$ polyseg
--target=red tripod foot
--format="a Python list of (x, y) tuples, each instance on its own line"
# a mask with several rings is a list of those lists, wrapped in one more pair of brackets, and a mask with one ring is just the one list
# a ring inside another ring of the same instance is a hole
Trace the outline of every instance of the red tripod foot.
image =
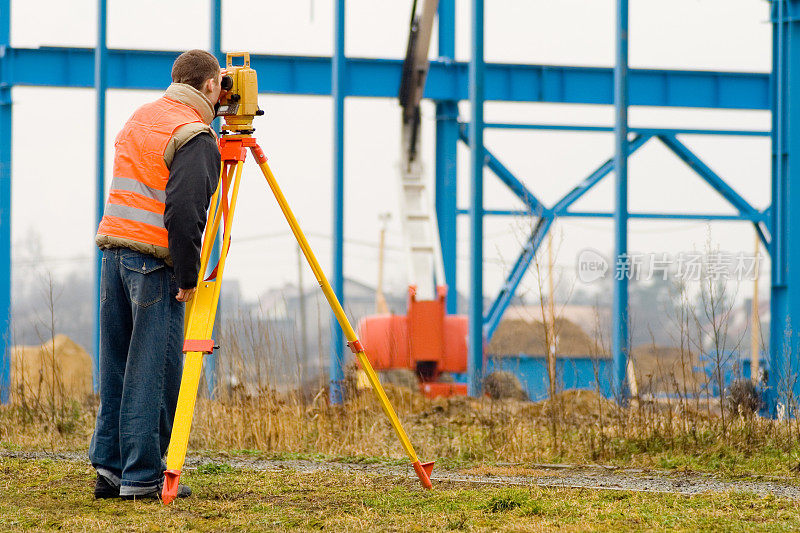
[(165, 481), (163, 486), (161, 499), (163, 504), (169, 504), (177, 497), (180, 475), (180, 470), (165, 470)]
[(430, 480), (430, 476), (434, 465), (433, 461), (425, 463), (420, 463), (420, 461), (415, 461), (412, 465), (423, 487), (427, 489), (432, 489), (432, 484)]

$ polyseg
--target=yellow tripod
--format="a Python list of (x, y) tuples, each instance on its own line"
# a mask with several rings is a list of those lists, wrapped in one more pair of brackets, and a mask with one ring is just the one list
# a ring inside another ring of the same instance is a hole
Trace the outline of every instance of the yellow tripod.
[[(213, 353), (212, 332), (220, 293), (221, 281), (230, 242), (231, 227), (236, 205), (241, 176), (247, 150), (251, 151), (259, 166), (346, 337), (348, 346), (355, 354), (393, 427), (423, 486), (428, 489), (432, 487), (430, 479), (433, 463), (421, 463), (366, 355), (364, 349), (314, 255), (269, 166), (263, 152), (252, 135), (252, 115), (259, 114), (254, 111), (243, 118), (241, 111), (237, 118), (226, 118), (227, 135), (225, 129), (219, 143), (222, 160), (219, 185), (212, 198), (202, 246), (200, 274), (196, 293), (188, 305), (184, 346), (185, 360), (177, 407), (167, 457), (167, 466), (162, 494), (162, 503), (170, 503), (177, 495), (178, 483), (185, 458), (202, 366), (203, 353)], [(234, 72), (233, 93), (244, 84), (255, 80), (255, 71), (249, 68), (249, 54), (228, 54), (228, 72)], [(207, 280), (203, 279), (222, 218), (225, 220), (219, 263)], [(233, 56), (244, 56), (244, 67), (231, 67)], [(243, 88), (241, 94), (247, 94)]]

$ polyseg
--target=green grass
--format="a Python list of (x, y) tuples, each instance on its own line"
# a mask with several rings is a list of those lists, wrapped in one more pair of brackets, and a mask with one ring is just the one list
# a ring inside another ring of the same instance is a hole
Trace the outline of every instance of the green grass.
[(800, 529), (800, 503), (749, 494), (711, 494), (689, 497), (676, 495), (570, 489), (510, 488), (464, 484), (438, 484), (433, 491), (423, 491), (413, 479), (337, 472), (298, 473), (294, 471), (264, 472), (236, 469), (225, 463), (210, 463), (197, 470), (185, 472), (183, 480), (193, 488), (194, 496), (165, 507), (155, 502), (110, 500), (94, 501), (91, 495), (95, 475), (90, 466), (78, 463), (0, 458), (0, 514), (4, 529), (70, 530), (203, 531), (237, 530), (242, 531), (298, 530), (371, 531), (487, 530), (530, 531), (546, 530), (577, 531), (662, 530), (694, 531), (699, 530), (790, 531)]
[[(709, 473), (722, 480), (775, 478), (789, 484), (800, 484), (798, 465), (800, 458), (797, 453), (788, 453), (768, 446), (752, 454), (745, 454), (726, 446), (718, 446), (702, 452), (684, 453), (667, 449), (652, 453), (648, 451), (630, 451), (603, 463), (622, 468), (640, 468), (681, 472)], [(229, 458), (240, 458), (251, 460), (332, 462), (338, 463), (391, 466), (408, 466), (407, 458), (378, 457), (361, 455), (344, 455), (296, 452), (263, 452), (256, 450), (196, 450), (191, 454), (223, 462)], [(519, 466), (525, 469), (532, 464), (523, 462), (486, 460), (476, 461), (457, 456), (453, 458), (443, 457), (434, 457), (437, 469), (461, 471), (484, 467), (505, 466)], [(542, 462), (560, 464), (571, 463), (576, 458), (553, 456), (544, 458)], [(579, 461), (573, 464), (587, 464)]]
[[(268, 460), (283, 461), (299, 460), (304, 461), (333, 462), (352, 464), (372, 464), (395, 465), (403, 465), (408, 463), (407, 458), (399, 459), (387, 457), (379, 457), (363, 455), (342, 455), (306, 452), (280, 452), (266, 453), (253, 450), (231, 450), (232, 454), (259, 458)], [(212, 454), (217, 452), (211, 451)]]
[(756, 476), (778, 476), (782, 478), (796, 478), (800, 461), (800, 448), (793, 446), (789, 449), (780, 449), (769, 444), (753, 449), (744, 449), (721, 442), (708, 443), (704, 446), (684, 446), (672, 444), (666, 444), (659, 446), (646, 445), (633, 439), (619, 444), (613, 458), (601, 462), (623, 467), (640, 467), (684, 471), (705, 472), (731, 479)]

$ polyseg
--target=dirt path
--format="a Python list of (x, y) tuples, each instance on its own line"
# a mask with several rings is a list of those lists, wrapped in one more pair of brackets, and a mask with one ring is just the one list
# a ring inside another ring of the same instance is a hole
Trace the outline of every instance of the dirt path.
[[(710, 492), (744, 492), (800, 500), (800, 484), (790, 479), (773, 479), (721, 480), (709, 474), (689, 473), (674, 473), (663, 471), (595, 466), (549, 465), (514, 465), (491, 466), (461, 471), (435, 469), (431, 481), (445, 481), (455, 483), (578, 488), (683, 494), (688, 495)], [(303, 460), (270, 460), (223, 456), (188, 456), (186, 462), (186, 469), (193, 469), (203, 464), (224, 462), (235, 468), (267, 471), (294, 470), (300, 473), (308, 473), (333, 470), (415, 478), (412, 468), (379, 464), (360, 464)], [(74, 452), (21, 452), (1, 451), (0, 458), (47, 459), (86, 463), (86, 454)]]

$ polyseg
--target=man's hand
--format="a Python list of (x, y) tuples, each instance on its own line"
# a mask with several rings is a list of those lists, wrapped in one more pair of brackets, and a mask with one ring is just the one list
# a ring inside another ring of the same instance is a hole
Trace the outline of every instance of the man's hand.
[(194, 295), (196, 291), (196, 287), (189, 289), (185, 289), (179, 288), (178, 294), (176, 295), (176, 299), (180, 302), (188, 302)]

